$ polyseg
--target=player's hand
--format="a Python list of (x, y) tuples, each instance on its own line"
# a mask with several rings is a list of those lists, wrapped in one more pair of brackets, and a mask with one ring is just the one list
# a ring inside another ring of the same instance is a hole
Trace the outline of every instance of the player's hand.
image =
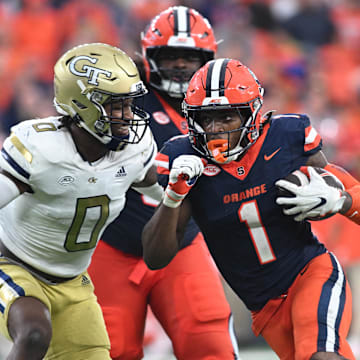
[(313, 168), (309, 166), (308, 171), (310, 177), (308, 185), (298, 186), (285, 180), (279, 180), (274, 184), (285, 189), (294, 194), (294, 197), (280, 197), (276, 199), (276, 203), (280, 205), (291, 206), (290, 208), (283, 210), (284, 214), (289, 215), (299, 214), (293, 219), (300, 222), (309, 217), (319, 217), (329, 213), (335, 213), (341, 210), (346, 197), (344, 196), (342, 191), (334, 187), (328, 185), (321, 176)]
[(169, 176), (169, 182), (167, 187), (165, 191), (165, 195), (163, 201), (164, 205), (174, 208), (178, 207), (186, 196), (190, 190), (194, 185), (197, 179), (203, 172), (206, 161), (197, 156), (193, 155), (181, 155), (173, 161), (172, 167)]

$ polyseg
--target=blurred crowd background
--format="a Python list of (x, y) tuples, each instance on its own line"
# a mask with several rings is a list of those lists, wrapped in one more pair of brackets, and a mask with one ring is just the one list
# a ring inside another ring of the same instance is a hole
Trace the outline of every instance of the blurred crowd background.
[[(190, 1), (144, 0), (0, 0), (0, 141), (9, 134), (10, 127), (23, 120), (57, 114), (52, 104), (53, 92), (53, 66), (57, 58), (66, 50), (78, 44), (93, 42), (103, 42), (120, 47), (136, 60), (140, 55), (140, 34), (146, 27), (152, 17), (171, 5), (184, 5), (195, 8), (212, 23), (219, 46), (217, 57), (230, 57), (239, 59), (254, 71), (265, 89), (264, 110), (275, 110), (279, 113), (297, 112), (309, 114), (313, 124), (323, 137), (325, 152), (329, 160), (343, 166), (360, 180), (360, 0), (194, 0)], [(316, 223), (315, 230), (340, 259), (348, 272), (354, 295), (354, 319), (351, 334), (360, 359), (360, 260), (359, 228), (339, 215), (328, 220)]]

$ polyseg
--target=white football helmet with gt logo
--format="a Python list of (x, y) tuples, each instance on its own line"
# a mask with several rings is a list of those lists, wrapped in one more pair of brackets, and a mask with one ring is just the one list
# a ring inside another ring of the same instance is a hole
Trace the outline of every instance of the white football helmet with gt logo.
[[(138, 71), (133, 61), (121, 49), (100, 43), (94, 43), (77, 46), (71, 49), (62, 56), (57, 62), (54, 69), (55, 75), (54, 81), (55, 93), (54, 103), (57, 111), (62, 115), (68, 116), (111, 150), (119, 150), (127, 143), (137, 143), (142, 139), (149, 121), (149, 115), (138, 105), (139, 99), (148, 92), (140, 79)], [(113, 116), (112, 109), (108, 115), (104, 108), (104, 104), (112, 104), (124, 101), (128, 99), (136, 99), (137, 105), (132, 104), (133, 118), (129, 119), (124, 116), (120, 119)], [(121, 120), (129, 124), (129, 134), (125, 136), (116, 136), (112, 134), (111, 125), (114, 120)]]

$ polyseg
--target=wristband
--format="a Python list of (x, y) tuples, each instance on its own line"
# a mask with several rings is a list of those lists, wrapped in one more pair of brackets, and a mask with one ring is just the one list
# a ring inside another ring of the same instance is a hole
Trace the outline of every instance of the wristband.
[(181, 195), (172, 190), (169, 186), (168, 186), (165, 191), (165, 195), (163, 200), (163, 204), (168, 207), (175, 208), (179, 207), (181, 205), (182, 201), (186, 195)]

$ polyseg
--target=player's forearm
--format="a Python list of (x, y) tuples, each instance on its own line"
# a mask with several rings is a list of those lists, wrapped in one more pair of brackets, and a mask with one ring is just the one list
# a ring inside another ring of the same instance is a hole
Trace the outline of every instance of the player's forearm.
[(360, 225), (360, 185), (356, 185), (349, 189), (346, 189), (347, 199), (345, 202), (343, 207), (340, 212), (348, 218), (354, 222)]
[(2, 208), (8, 204), (10, 202), (20, 195), (20, 191), (17, 185), (13, 179), (14, 178), (4, 175), (4, 173), (0, 173), (0, 208)]
[(345, 189), (344, 195), (346, 196), (343, 206), (339, 212), (347, 217), (351, 220), (360, 225), (360, 182), (356, 179), (344, 169), (334, 164), (329, 164), (325, 165), (325, 169), (336, 175), (344, 185)]
[(352, 198), (350, 194), (348, 192), (344, 191), (343, 192), (343, 196), (345, 196), (345, 200), (342, 207), (339, 211), (340, 214), (344, 214), (348, 212), (350, 210), (352, 203)]
[(156, 183), (149, 186), (145, 186), (141, 187), (137, 186), (132, 186), (132, 188), (141, 194), (148, 196), (153, 199), (159, 202), (162, 200), (164, 193), (164, 189), (157, 183)]
[(163, 268), (169, 263), (179, 250), (179, 244), (177, 236), (177, 225), (180, 208), (170, 208), (162, 204), (161, 204), (153, 216), (145, 226), (143, 230), (142, 236), (143, 254), (144, 260), (148, 267), (153, 270)]

